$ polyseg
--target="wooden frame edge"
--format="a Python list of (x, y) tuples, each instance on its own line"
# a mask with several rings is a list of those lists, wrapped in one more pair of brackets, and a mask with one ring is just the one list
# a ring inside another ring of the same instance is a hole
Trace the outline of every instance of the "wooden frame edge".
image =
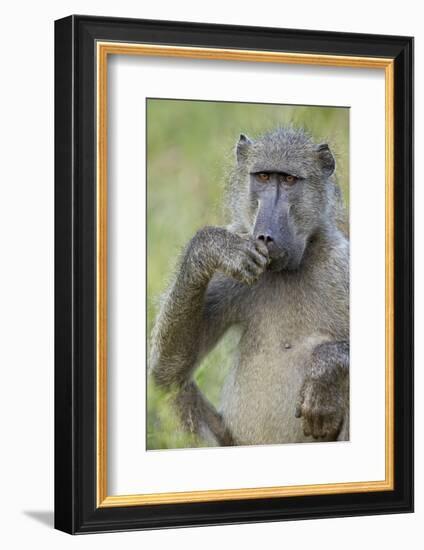
[(274, 498), (302, 496), (355, 493), (392, 490), (390, 483), (385, 481), (376, 481), (374, 482), (361, 482), (326, 484), (305, 485), (277, 487), (268, 487), (227, 490), (213, 490), (166, 493), (140, 494), (128, 495), (106, 496), (99, 505), (100, 508), (127, 506), (159, 504), (169, 504), (193, 502), (203, 502), (256, 499), (263, 498)]
[(97, 324), (96, 359), (97, 363), (96, 370), (96, 413), (97, 417), (96, 430), (96, 456), (97, 462), (96, 495), (97, 507), (103, 502), (107, 495), (107, 50), (97, 47), (97, 74), (96, 111), (97, 115), (96, 134), (97, 153), (96, 166), (96, 191), (97, 195), (96, 208), (96, 244), (97, 248), (96, 267), (97, 282), (96, 293), (96, 320)]
[(394, 324), (395, 320), (394, 311), (394, 191), (394, 60), (385, 67), (385, 135), (386, 139), (385, 148), (385, 182), (386, 186), (385, 201), (385, 282), (385, 328), (386, 364), (385, 390), (386, 402), (385, 418), (386, 430), (385, 438), (386, 442), (386, 479), (390, 490), (394, 490), (394, 339), (395, 331)]
[[(135, 43), (96, 41), (97, 76), (96, 107), (97, 149), (96, 176), (97, 198), (96, 210), (97, 214), (97, 256), (96, 261), (97, 283), (97, 306), (96, 310), (97, 326), (96, 355), (97, 361), (96, 374), (97, 378), (96, 395), (97, 403), (96, 446), (96, 504), (98, 508), (219, 501), (298, 496), (369, 492), (394, 490), (394, 58), (380, 58), (230, 49), (156, 45)], [(385, 73), (385, 130), (386, 226), (385, 251), (386, 255), (386, 366), (385, 389), (386, 398), (385, 415), (385, 480), (377, 481), (253, 488), (225, 490), (216, 490), (108, 496), (107, 491), (107, 60), (109, 54), (122, 55), (141, 55), (241, 61), (384, 69)]]

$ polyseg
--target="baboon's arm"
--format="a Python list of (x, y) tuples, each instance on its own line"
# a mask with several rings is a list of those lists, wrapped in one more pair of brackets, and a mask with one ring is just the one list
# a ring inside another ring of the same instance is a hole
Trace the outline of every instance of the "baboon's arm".
[(252, 283), (265, 268), (267, 259), (264, 250), (261, 254), (252, 240), (244, 239), (221, 228), (210, 227), (199, 231), (189, 244), (182, 258), (176, 277), (165, 298), (152, 335), (152, 349), (150, 365), (153, 378), (160, 387), (174, 392), (176, 405), (185, 427), (195, 433), (202, 435), (210, 430), (220, 445), (232, 444), (231, 436), (223, 423), (221, 416), (199, 391), (191, 376), (203, 357), (210, 351), (228, 328), (237, 321), (238, 310), (242, 295), (248, 288), (240, 282)]
[(350, 346), (348, 340), (341, 340), (339, 341), (335, 341), (325, 342), (315, 347), (312, 356), (312, 374), (316, 377), (325, 374), (330, 377), (330, 371), (334, 377), (338, 376), (343, 377), (347, 376), (349, 372), (349, 350)]

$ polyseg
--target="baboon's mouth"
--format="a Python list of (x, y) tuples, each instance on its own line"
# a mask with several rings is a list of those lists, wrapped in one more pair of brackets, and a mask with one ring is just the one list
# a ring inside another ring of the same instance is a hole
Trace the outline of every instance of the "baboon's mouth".
[(268, 267), (269, 271), (281, 271), (287, 268), (287, 267), (289, 260), (288, 254), (284, 253), (281, 253), (277, 255), (270, 255), (270, 261)]
[(298, 260), (290, 256), (290, 254), (286, 252), (282, 252), (278, 255), (270, 255), (270, 261), (268, 266), (268, 270), (273, 272), (282, 271), (296, 271), (299, 267), (301, 263), (301, 258)]
[(274, 272), (279, 271), (295, 271), (299, 268), (302, 261), (305, 249), (305, 245), (304, 242), (292, 242), (277, 243), (275, 240), (267, 244), (269, 256), (269, 263), (267, 269)]

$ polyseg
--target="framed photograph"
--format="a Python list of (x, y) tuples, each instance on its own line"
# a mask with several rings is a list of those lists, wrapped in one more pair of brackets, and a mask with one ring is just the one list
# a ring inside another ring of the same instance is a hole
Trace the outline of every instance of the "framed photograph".
[(55, 527), (71, 534), (80, 533), (406, 512), (413, 511), (413, 38), (404, 37), (77, 16), (71, 16), (55, 22)]

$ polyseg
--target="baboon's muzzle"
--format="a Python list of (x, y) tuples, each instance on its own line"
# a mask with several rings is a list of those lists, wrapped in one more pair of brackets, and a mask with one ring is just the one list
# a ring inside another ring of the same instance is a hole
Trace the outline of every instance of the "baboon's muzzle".
[(284, 196), (269, 192), (268, 196), (264, 197), (260, 200), (253, 234), (254, 238), (263, 241), (266, 245), (268, 249), (271, 262), (268, 269), (275, 271), (286, 270), (294, 270), (298, 268), (301, 262), (305, 249), (306, 239), (297, 233), (294, 220), (290, 213), (291, 207)]

